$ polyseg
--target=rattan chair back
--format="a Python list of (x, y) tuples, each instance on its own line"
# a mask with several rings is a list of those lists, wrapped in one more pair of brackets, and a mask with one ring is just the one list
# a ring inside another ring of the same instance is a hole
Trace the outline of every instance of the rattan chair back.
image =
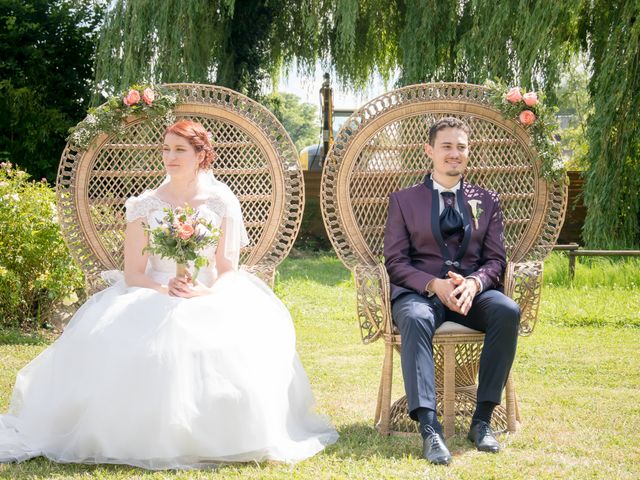
[[(353, 114), (342, 127), (324, 165), (321, 191), (323, 218), (331, 241), (339, 257), (348, 268), (381, 264), (384, 230), (390, 193), (421, 182), (432, 165), (424, 150), (430, 126), (439, 118), (449, 116), (460, 118), (470, 127), (470, 158), (464, 180), (499, 193), (505, 222), (505, 242), (509, 262), (520, 262), (544, 258), (555, 243), (564, 215), (566, 199), (564, 182), (549, 183), (541, 175), (539, 158), (531, 146), (528, 132), (520, 123), (506, 118), (489, 103), (487, 90), (482, 86), (452, 83), (438, 83), (409, 86), (387, 93), (369, 102)], [(364, 340), (373, 340), (379, 332), (380, 325), (369, 325), (371, 331), (362, 331)]]
[[(548, 182), (541, 176), (541, 160), (532, 147), (528, 132), (520, 123), (504, 117), (489, 101), (489, 93), (484, 87), (465, 84), (440, 83), (411, 86), (387, 93), (373, 100), (354, 113), (341, 129), (324, 165), (321, 187), (321, 202), (324, 222), (330, 239), (339, 257), (354, 274), (362, 339), (367, 344), (383, 337), (385, 348), (375, 420), (381, 434), (417, 432), (417, 424), (408, 417), (406, 397), (402, 397), (391, 406), (394, 350), (401, 347), (402, 339), (392, 322), (389, 295), (389, 282), (382, 255), (389, 194), (423, 181), (424, 175), (433, 166), (424, 151), (430, 126), (442, 116), (460, 117), (470, 128), (470, 158), (465, 178), (468, 183), (480, 185), (499, 194), (504, 217), (504, 238), (508, 259), (504, 289), (521, 307), (520, 334), (527, 335), (533, 331), (538, 311), (544, 258), (554, 245), (564, 217), (566, 202), (566, 187), (562, 181)], [(433, 339), (438, 414), (442, 415), (445, 437), (453, 435), (455, 428), (466, 429), (476, 402), (476, 380), (484, 335), (480, 332), (448, 330), (438, 329)], [(505, 406), (497, 407), (493, 417), (493, 428), (516, 431), (520, 419), (514, 383), (510, 375), (507, 381)]]
[[(245, 96), (223, 87), (194, 84), (174, 84), (163, 86), (177, 94), (178, 102), (174, 110), (176, 119), (186, 118), (200, 122), (212, 135), (217, 158), (212, 167), (214, 175), (229, 186), (239, 199), (251, 243), (241, 251), (241, 264), (271, 283), (276, 266), (287, 256), (297, 235), (304, 207), (304, 185), (296, 150), (284, 128), (266, 108)], [(123, 268), (123, 241), (125, 222), (124, 202), (128, 198), (158, 187), (165, 176), (161, 158), (161, 145), (165, 127), (161, 120), (143, 120), (132, 117), (126, 122), (123, 134), (101, 134), (86, 151), (68, 142), (62, 156), (57, 181), (58, 204), (62, 229), (71, 252), (86, 274), (90, 283), (96, 281), (99, 271)]]
[(441, 117), (450, 116), (462, 119), (471, 128), (469, 165), (465, 176), (466, 181), (499, 193), (505, 222), (505, 243), (510, 261), (520, 262), (545, 257), (555, 243), (564, 213), (562, 189), (563, 182), (549, 183), (540, 176), (539, 159), (531, 146), (528, 133), (520, 123), (507, 119), (489, 104), (486, 90), (482, 86), (463, 84), (440, 83), (410, 86), (388, 93), (370, 102), (352, 115), (339, 132), (324, 167), (321, 195), (325, 222), (337, 253), (347, 266), (378, 262), (381, 256), (389, 193), (420, 183), (433, 165), (424, 152), (430, 126)]

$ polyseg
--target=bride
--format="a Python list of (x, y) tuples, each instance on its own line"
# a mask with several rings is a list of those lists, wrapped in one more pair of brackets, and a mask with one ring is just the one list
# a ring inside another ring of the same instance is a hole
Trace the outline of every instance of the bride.
[[(309, 382), (295, 351), (295, 334), (289, 313), (267, 286), (250, 274), (238, 271), (240, 247), (247, 242), (238, 199), (207, 170), (215, 155), (204, 127), (186, 119), (168, 127), (161, 150), (168, 179), (158, 188), (126, 201), (125, 263), (124, 279), (92, 297), (78, 310), (60, 338), (18, 373), (9, 413), (0, 417), (0, 462), (19, 461), (42, 455), (56, 462), (128, 464), (150, 469), (198, 468), (221, 462), (272, 460), (294, 462), (311, 456), (337, 440), (338, 435), (327, 420), (312, 413), (314, 401)], [(210, 265), (201, 270), (197, 280), (175, 277), (176, 263), (142, 252), (148, 241), (143, 225), (157, 226), (165, 208), (189, 204), (221, 230), (218, 245), (205, 251)]]

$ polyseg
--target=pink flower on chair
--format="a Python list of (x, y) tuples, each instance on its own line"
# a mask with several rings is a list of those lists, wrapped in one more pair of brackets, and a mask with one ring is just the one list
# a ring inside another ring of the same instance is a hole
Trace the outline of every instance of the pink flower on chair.
[(523, 99), (522, 95), (520, 91), (519, 87), (514, 87), (509, 90), (509, 92), (505, 95), (506, 100), (513, 104), (517, 103)]
[(151, 105), (155, 98), (155, 96), (154, 91), (150, 88), (146, 88), (143, 92), (142, 99), (147, 105)]
[(519, 120), (523, 125), (527, 126), (531, 125), (535, 122), (536, 118), (535, 114), (532, 111), (528, 110), (524, 110), (520, 113), (519, 118)]
[(124, 96), (123, 102), (125, 105), (130, 106), (137, 104), (140, 100), (140, 93), (137, 91), (139, 90), (131, 89), (125, 97)]
[(532, 107), (538, 104), (539, 103), (538, 98), (536, 93), (532, 91), (533, 92), (528, 92), (524, 94), (522, 98), (524, 102), (527, 106)]

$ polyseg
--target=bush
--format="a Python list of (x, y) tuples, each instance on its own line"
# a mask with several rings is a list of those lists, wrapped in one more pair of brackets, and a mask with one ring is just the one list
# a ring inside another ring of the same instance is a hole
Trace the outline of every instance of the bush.
[(43, 314), (59, 303), (68, 304), (78, 300), (77, 293), (83, 289), (84, 283), (82, 274), (71, 258), (62, 238), (57, 219), (54, 192), (44, 180), (39, 182), (30, 181), (27, 173), (14, 167), (8, 162), (2, 162), (0, 169), (0, 327), (32, 329), (43, 324)]

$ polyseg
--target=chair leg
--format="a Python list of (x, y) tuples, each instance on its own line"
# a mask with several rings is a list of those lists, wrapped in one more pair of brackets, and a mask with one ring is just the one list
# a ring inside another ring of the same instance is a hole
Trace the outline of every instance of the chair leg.
[(510, 373), (507, 379), (506, 388), (506, 403), (507, 425), (507, 430), (512, 433), (516, 432), (518, 428), (518, 424), (520, 420), (520, 414), (512, 374)]
[[(381, 379), (378, 392), (377, 400), (376, 409), (374, 417), (374, 421), (376, 426), (379, 424), (381, 411), (382, 402), (383, 390), (383, 383), (382, 379)], [(384, 363), (383, 365), (383, 371), (384, 369)]]
[(376, 408), (376, 423), (377, 428), (382, 435), (390, 435), (390, 420), (391, 398), (393, 367), (393, 345), (390, 343), (386, 343), (381, 380), (378, 397), (378, 404)]
[(443, 426), (445, 438), (451, 438), (455, 433), (455, 369), (456, 365), (455, 358), (455, 344), (445, 344), (443, 347), (444, 356), (443, 375)]

